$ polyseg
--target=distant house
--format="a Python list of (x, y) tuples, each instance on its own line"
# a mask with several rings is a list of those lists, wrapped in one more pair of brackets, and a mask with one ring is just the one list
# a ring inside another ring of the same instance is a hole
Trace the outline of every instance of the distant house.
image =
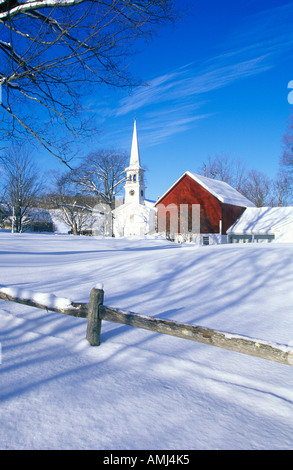
[(227, 230), (228, 242), (233, 243), (270, 242), (274, 241), (279, 242), (293, 242), (293, 207), (266, 207), (256, 208), (249, 207), (245, 211), (235, 223)]
[(165, 231), (167, 238), (179, 241), (193, 241), (202, 244), (210, 244), (226, 242), (227, 238), (226, 233), (227, 229), (240, 217), (247, 207), (254, 207), (254, 204), (227, 183), (192, 173), (187, 171), (180, 177), (164, 195), (159, 198), (155, 205), (157, 212), (157, 224), (159, 232)]
[(48, 210), (40, 208), (35, 208), (31, 209), (28, 215), (28, 220), (27, 224), (26, 231), (41, 232), (54, 232), (54, 226), (52, 218)]

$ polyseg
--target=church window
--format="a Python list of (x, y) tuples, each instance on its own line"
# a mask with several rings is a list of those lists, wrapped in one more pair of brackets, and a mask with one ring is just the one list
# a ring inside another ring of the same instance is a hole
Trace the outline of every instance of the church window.
[(133, 176), (133, 181), (135, 182), (137, 178), (135, 173)]

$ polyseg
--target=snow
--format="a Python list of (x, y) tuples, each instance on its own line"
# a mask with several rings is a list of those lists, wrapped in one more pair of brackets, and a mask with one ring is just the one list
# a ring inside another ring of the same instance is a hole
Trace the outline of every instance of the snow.
[(49, 308), (64, 309), (68, 309), (72, 308), (71, 301), (66, 298), (62, 298), (58, 297), (53, 294), (43, 293), (37, 293), (26, 289), (12, 288), (8, 288), (0, 287), (0, 292), (8, 295), (14, 298), (18, 298), (22, 300), (30, 300), (39, 304), (45, 306)]
[[(251, 449), (293, 449), (293, 367), (186, 340), (104, 321), (102, 325), (101, 346), (92, 348), (85, 339), (87, 320), (60, 314), (10, 302), (0, 301), (0, 339), (2, 351), (0, 401), (0, 449), (90, 449), (117, 450), (158, 449), (162, 450)], [(71, 299), (75, 302), (88, 302), (91, 288), (104, 284), (105, 305), (143, 314), (216, 329), (227, 333), (283, 345), (285, 349), (293, 347), (293, 268), (293, 243), (245, 244), (214, 246), (177, 245), (159, 238), (108, 239), (65, 235), (15, 234), (0, 232), (0, 284), (11, 292), (47, 293), (49, 300), (54, 298)]]
[(291, 224), (293, 227), (293, 207), (290, 206), (286, 207), (271, 207), (251, 208), (247, 208), (241, 216), (227, 232), (227, 233), (244, 234), (262, 234), (273, 233), (275, 228), (283, 228), (287, 229)]

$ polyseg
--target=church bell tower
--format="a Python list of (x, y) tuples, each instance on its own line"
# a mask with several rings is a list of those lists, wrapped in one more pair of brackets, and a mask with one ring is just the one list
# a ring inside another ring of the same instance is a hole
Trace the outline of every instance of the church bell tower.
[(126, 173), (125, 194), (125, 204), (130, 203), (140, 204), (143, 205), (145, 198), (145, 192), (144, 175), (145, 169), (142, 168), (140, 164), (140, 159), (138, 141), (137, 134), (136, 121), (135, 119), (134, 124), (132, 143), (130, 161), (129, 167), (125, 169)]

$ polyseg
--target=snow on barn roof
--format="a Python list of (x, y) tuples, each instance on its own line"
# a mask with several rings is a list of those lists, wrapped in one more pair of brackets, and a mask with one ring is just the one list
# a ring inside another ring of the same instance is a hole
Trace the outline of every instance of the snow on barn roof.
[(187, 171), (183, 174), (165, 194), (161, 197), (159, 199), (156, 204), (162, 199), (186, 174), (208, 191), (219, 200), (223, 203), (243, 207), (255, 207), (255, 205), (244, 196), (235, 189), (225, 182), (210, 178)]
[(224, 203), (229, 204), (246, 207), (254, 207), (253, 203), (231, 186), (228, 183), (214, 179), (213, 179), (189, 172), (186, 173), (200, 184), (218, 199)]
[(284, 229), (290, 225), (293, 225), (293, 206), (287, 207), (263, 207), (259, 208), (255, 207), (251, 207), (247, 208), (237, 221), (227, 230), (227, 234), (268, 234), (277, 229)]

